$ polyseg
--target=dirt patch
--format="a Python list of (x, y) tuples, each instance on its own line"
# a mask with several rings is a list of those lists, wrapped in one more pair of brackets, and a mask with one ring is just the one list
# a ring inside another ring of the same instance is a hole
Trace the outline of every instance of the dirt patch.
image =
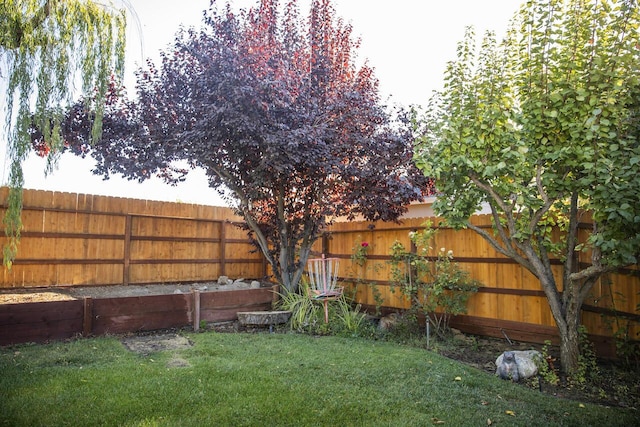
[(177, 334), (155, 334), (153, 335), (139, 335), (123, 338), (122, 341), (125, 347), (131, 351), (144, 355), (148, 355), (152, 353), (162, 351), (186, 349), (192, 347), (193, 343), (186, 338)]
[(182, 358), (178, 357), (175, 357), (168, 361), (167, 366), (169, 368), (182, 368), (191, 367), (191, 364), (186, 360)]
[(26, 291), (2, 291), (0, 294), (0, 304), (13, 304), (37, 302), (73, 300), (77, 298), (75, 298), (62, 292), (50, 290), (52, 291), (24, 292)]
[[(536, 377), (520, 382), (520, 386), (540, 391), (555, 397), (598, 404), (605, 406), (616, 407), (634, 408), (640, 410), (640, 366), (624, 366), (603, 360), (597, 360), (597, 373), (586, 384), (579, 384), (558, 372), (559, 380), (558, 384), (552, 384), (540, 378)], [(514, 342), (510, 343), (503, 339), (462, 334), (455, 334), (451, 342), (438, 348), (437, 352), (444, 356), (458, 361), (491, 374), (495, 374), (495, 359), (506, 350), (528, 350), (533, 349), (544, 352), (542, 346), (537, 344)], [(559, 348), (551, 347), (546, 350), (546, 354), (552, 358), (554, 368), (559, 371), (560, 363)]]

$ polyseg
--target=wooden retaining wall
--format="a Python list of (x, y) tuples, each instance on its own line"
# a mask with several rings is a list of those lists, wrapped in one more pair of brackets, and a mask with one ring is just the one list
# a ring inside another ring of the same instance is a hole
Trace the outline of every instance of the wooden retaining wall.
[(190, 326), (197, 330), (201, 321), (215, 322), (236, 320), (238, 311), (257, 311), (270, 310), (277, 294), (278, 285), (256, 289), (200, 292), (196, 291), (186, 294), (178, 294), (109, 298), (87, 298), (75, 300), (0, 305), (0, 346), (28, 342), (41, 342), (64, 339), (79, 336), (114, 334)]
[[(10, 271), (4, 267), (0, 282), (0, 288), (56, 286), (171, 283), (215, 280), (221, 276), (263, 279), (266, 270), (263, 258), (249, 241), (245, 232), (237, 227), (240, 220), (229, 208), (117, 198), (111, 197), (29, 190), (24, 191), (23, 222), (24, 226), (17, 257)], [(4, 215), (8, 189), (0, 187), (0, 215)], [(2, 238), (0, 242), (3, 246), (6, 239)]]
[[(468, 332), (531, 342), (558, 341), (557, 329), (546, 298), (538, 280), (529, 272), (514, 261), (498, 253), (479, 235), (471, 230), (457, 230), (439, 226), (441, 221), (437, 218), (406, 219), (400, 224), (389, 223), (343, 222), (332, 225), (325, 238), (314, 246), (314, 253), (340, 259), (340, 275), (359, 303), (374, 311), (377, 305), (384, 312), (409, 308), (409, 300), (390, 285), (390, 247), (398, 240), (409, 250), (411, 246), (409, 232), (423, 229), (427, 220), (439, 228), (431, 249), (427, 255), (433, 259), (442, 248), (453, 251), (455, 261), (483, 284), (467, 303), (468, 313), (453, 320), (453, 325)], [(618, 331), (626, 331), (632, 340), (640, 340), (640, 315), (637, 310), (640, 305), (640, 275), (638, 269), (626, 269), (621, 272), (604, 276), (592, 290), (582, 309), (582, 322), (587, 328), (601, 355), (612, 355), (615, 351), (614, 334)], [(352, 263), (351, 256), (363, 241), (368, 244), (367, 261), (363, 267)], [(488, 214), (473, 217), (474, 224), (491, 228), (491, 218)], [(561, 284), (562, 264), (558, 259), (552, 261), (555, 276)], [(581, 253), (578, 260), (583, 266), (588, 263), (590, 254)], [(586, 239), (590, 225), (582, 224), (581, 238)]]

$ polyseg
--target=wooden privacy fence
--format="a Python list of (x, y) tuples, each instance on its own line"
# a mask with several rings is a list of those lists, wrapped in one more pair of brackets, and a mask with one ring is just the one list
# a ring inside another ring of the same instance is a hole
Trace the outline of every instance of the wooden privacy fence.
[[(18, 256), (11, 270), (3, 269), (0, 288), (49, 286), (139, 284), (212, 281), (222, 275), (258, 279), (268, 274), (264, 258), (257, 252), (243, 231), (235, 226), (241, 220), (228, 208), (27, 190), (24, 195), (23, 230)], [(472, 230), (456, 230), (440, 227), (429, 255), (434, 257), (441, 247), (453, 251), (455, 261), (484, 285), (468, 301), (468, 314), (454, 318), (454, 326), (468, 332), (492, 336), (504, 336), (528, 342), (558, 341), (556, 328), (545, 296), (536, 278), (512, 260), (500, 254)], [(402, 223), (339, 222), (330, 227), (326, 236), (315, 244), (314, 252), (341, 259), (341, 278), (359, 302), (371, 309), (379, 305), (384, 312), (408, 308), (408, 300), (390, 286), (390, 248), (396, 240), (411, 248), (409, 232), (421, 229), (427, 218), (405, 219)], [(603, 277), (593, 289), (582, 308), (582, 320), (602, 355), (614, 354), (614, 335), (626, 334), (632, 340), (639, 339), (640, 274), (637, 267)], [(350, 263), (351, 255), (364, 242), (368, 243), (368, 259), (363, 267)], [(491, 228), (490, 216), (477, 216), (472, 219), (479, 226)], [(552, 259), (554, 272), (559, 282), (562, 274), (562, 263)], [(0, 191), (0, 206), (4, 206), (8, 190), (3, 187)], [(583, 265), (589, 262), (589, 253), (580, 253), (578, 261)], [(583, 224), (580, 237), (583, 241), (588, 236), (589, 224)], [(433, 225), (439, 225), (439, 218), (430, 218)]]
[[(514, 261), (498, 253), (480, 235), (468, 229), (462, 231), (440, 226), (428, 255), (434, 259), (441, 248), (453, 251), (454, 260), (483, 286), (468, 300), (467, 313), (454, 319), (453, 325), (465, 331), (482, 335), (503, 337), (530, 342), (542, 343), (547, 339), (558, 344), (558, 333), (546, 297), (537, 279)], [(409, 308), (409, 302), (398, 289), (394, 290), (390, 283), (390, 249), (395, 241), (400, 241), (408, 251), (411, 247), (409, 232), (423, 229), (427, 220), (436, 225), (441, 224), (438, 218), (405, 219), (401, 224), (386, 223), (346, 222), (334, 224), (323, 239), (314, 246), (315, 252), (342, 259), (340, 275), (358, 301), (371, 310), (377, 306), (384, 312)], [(638, 269), (628, 269), (621, 272), (603, 277), (593, 289), (582, 308), (582, 319), (601, 355), (612, 356), (615, 350), (613, 335), (625, 331), (632, 340), (640, 339), (640, 316), (636, 309), (640, 303), (640, 275)], [(367, 260), (363, 266), (352, 263), (350, 259), (354, 252), (365, 241), (368, 246)], [(491, 228), (491, 218), (488, 214), (471, 218), (476, 225)], [(561, 283), (562, 263), (557, 259), (552, 261), (555, 278)], [(589, 254), (579, 254), (579, 262), (583, 265), (589, 261)], [(584, 223), (581, 238), (586, 238), (590, 225)]]
[[(10, 271), (4, 267), (0, 288), (81, 285), (149, 284), (216, 280), (220, 275), (259, 279), (264, 277), (266, 269), (263, 257), (255, 251), (245, 232), (238, 228), (239, 219), (227, 208), (77, 194), (24, 190), (23, 227), (18, 255)], [(5, 214), (8, 189), (3, 187), (0, 191), (0, 216)]]

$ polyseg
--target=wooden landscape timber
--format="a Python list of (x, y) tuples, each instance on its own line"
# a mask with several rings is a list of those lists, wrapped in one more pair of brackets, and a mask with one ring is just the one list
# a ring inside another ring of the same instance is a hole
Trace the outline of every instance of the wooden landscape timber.
[(197, 291), (181, 294), (135, 296), (131, 297), (101, 298), (86, 297), (82, 299), (62, 301), (4, 304), (0, 305), (0, 346), (28, 342), (41, 342), (71, 338), (77, 336), (96, 336), (110, 334), (116, 334), (193, 326), (194, 330), (198, 329), (201, 321), (210, 322), (237, 321), (237, 313), (245, 311), (264, 311), (271, 310), (278, 289), (277, 285), (252, 289), (201, 292)]

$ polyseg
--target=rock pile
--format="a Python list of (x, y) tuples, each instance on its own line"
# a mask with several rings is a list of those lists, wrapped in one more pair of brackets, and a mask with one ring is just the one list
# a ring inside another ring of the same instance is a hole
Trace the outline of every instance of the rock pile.
[(246, 282), (244, 278), (235, 279), (231, 279), (227, 276), (220, 276), (217, 280), (217, 285), (223, 287), (232, 287), (235, 289), (256, 289), (262, 287), (259, 281), (254, 280), (250, 282)]

